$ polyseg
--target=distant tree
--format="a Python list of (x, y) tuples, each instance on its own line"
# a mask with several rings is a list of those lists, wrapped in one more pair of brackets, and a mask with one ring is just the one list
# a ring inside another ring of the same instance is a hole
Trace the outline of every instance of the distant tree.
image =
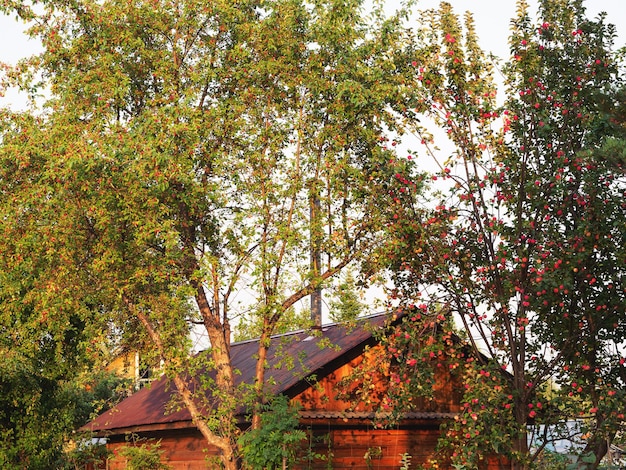
[(334, 290), (334, 298), (330, 301), (329, 310), (330, 319), (337, 322), (353, 320), (364, 313), (365, 306), (359, 297), (355, 278), (352, 272), (348, 271)]
[(126, 396), (127, 384), (115, 376), (102, 373), (89, 377), (84, 374), (62, 375), (54, 374), (49, 370), (42, 369), (43, 362), (17, 354), (15, 346), (10, 349), (0, 349), (3, 354), (3, 360), (0, 367), (0, 466), (4, 469), (21, 469), (38, 470), (70, 468), (73, 459), (85, 457), (78, 452), (72, 455), (68, 452), (75, 440), (80, 440), (81, 436), (75, 433), (76, 429), (97, 412), (102, 412)]
[[(394, 261), (395, 301), (410, 312), (392, 345), (394, 358), (400, 359), (403, 396), (422, 392), (423, 381), (411, 380), (412, 374), (425, 375), (423, 354), (452, 358), (448, 367), (464, 375), (466, 382), (462, 413), (450, 427), (444, 441), (454, 468), (474, 468), (488, 452), (508, 454), (515, 469), (529, 468), (543, 448), (541, 439), (530, 442), (529, 436), (541, 437), (546, 424), (556, 431), (565, 419), (580, 419), (587, 437), (576, 468), (597, 468), (617, 430), (623, 427), (626, 368), (624, 348), (626, 321), (626, 184), (624, 169), (625, 142), (619, 102), (621, 81), (611, 48), (614, 32), (602, 16), (595, 20), (587, 19), (581, 0), (539, 1), (539, 21), (532, 20), (525, 1), (520, 1), (511, 32), (511, 57), (504, 69), (507, 91), (506, 104), (498, 106), (490, 62), (479, 49), (470, 17), (463, 28), (448, 4), (430, 13), (431, 27), (423, 30), (425, 55), (416, 54), (414, 91), (425, 115), (417, 131), (422, 134), (424, 147), (413, 154), (434, 156), (441, 170), (432, 176), (434, 192), (430, 214), (423, 217), (424, 202), (410, 192), (397, 192), (386, 257)], [(471, 355), (444, 334), (437, 350), (415, 347), (436, 327), (450, 330), (459, 327)], [(453, 150), (449, 153), (436, 149), (431, 122), (444, 132)], [(414, 176), (409, 172), (398, 177), (410, 181)]]
[[(280, 334), (310, 328), (312, 325), (311, 321), (310, 310), (304, 309), (299, 311), (292, 308), (283, 313), (282, 317), (275, 327), (273, 334)], [(242, 315), (238, 320), (236, 327), (234, 329), (233, 337), (234, 341), (240, 341), (259, 338), (262, 332), (262, 323), (258, 317)]]
[[(2, 8), (32, 22), (31, 34), (42, 41), (45, 52), (10, 71), (9, 77), (30, 94), (45, 94), (43, 110), (19, 114), (3, 113), (1, 125), (0, 170), (0, 255), (11, 276), (28, 278), (32, 284), (13, 298), (32, 306), (36, 321), (49, 322), (62, 335), (72, 315), (79, 315), (89, 336), (143, 348), (164, 362), (164, 368), (207, 443), (219, 448), (224, 468), (235, 469), (239, 460), (235, 411), (242, 401), (251, 402), (254, 428), (261, 424), (257, 411), (264, 398), (265, 359), (270, 340), (288, 311), (350, 265), (357, 269), (382, 242), (386, 188), (394, 173), (394, 149), (386, 146), (385, 134), (402, 131), (399, 116), (413, 113), (405, 85), (410, 65), (404, 54), (405, 39), (400, 15), (385, 19), (381, 6), (365, 16), (362, 1), (323, 0), (305, 3), (298, 0), (240, 1), (84, 1), (68, 3), (54, 0), (43, 7), (7, 2)], [(260, 336), (253, 395), (237, 389), (229, 352), (233, 321), (247, 311)], [(211, 348), (204, 354), (190, 358), (190, 329), (203, 328)], [(203, 368), (214, 372), (195, 393), (185, 378)], [(212, 403), (199, 407), (207, 391)]]
[[(129, 385), (113, 375), (101, 372), (94, 364), (101, 365), (102, 351), (95, 347), (97, 340), (90, 332), (78, 311), (68, 312), (62, 323), (54, 321), (48, 306), (42, 306), (41, 310), (34, 308), (31, 301), (41, 286), (35, 282), (35, 274), (41, 265), (40, 260), (33, 258), (23, 263), (28, 254), (15, 251), (10, 255), (0, 257), (0, 359), (0, 467), (4, 469), (26, 469), (41, 470), (66, 468), (71, 458), (66, 451), (77, 436), (75, 432), (90, 416), (111, 406), (124, 397)], [(15, 238), (2, 241), (4, 250), (14, 248)], [(14, 230), (22, 230), (17, 225)]]

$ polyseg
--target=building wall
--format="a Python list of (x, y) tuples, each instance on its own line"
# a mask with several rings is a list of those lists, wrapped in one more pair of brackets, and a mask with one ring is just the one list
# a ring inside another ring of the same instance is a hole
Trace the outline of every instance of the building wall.
[[(210, 447), (197, 430), (170, 430), (160, 432), (143, 434), (139, 437), (145, 439), (137, 443), (159, 443), (159, 450), (163, 451), (161, 460), (171, 466), (172, 470), (205, 470), (219, 467), (213, 463), (218, 455), (216, 449)], [(110, 440), (106, 447), (114, 454), (107, 462), (106, 470), (125, 470), (127, 466), (126, 459), (120, 455), (120, 450), (124, 447), (130, 445), (123, 437), (116, 440)]]
[(121, 354), (114, 358), (104, 369), (108, 371), (113, 372), (120, 377), (130, 379), (136, 382), (139, 378), (139, 354), (135, 352), (126, 352), (128, 353)]
[[(304, 411), (374, 411), (380, 409), (380, 404), (389, 385), (388, 363), (379, 359), (384, 353), (380, 347), (375, 347), (334, 370), (315, 384), (295, 396), (292, 401), (300, 403)], [(444, 366), (439, 369), (434, 381), (432, 398), (415, 397), (413, 401), (415, 410), (428, 412), (455, 413), (460, 411), (460, 405), (462, 394), (462, 387), (459, 379), (451, 374), (448, 368)], [(362, 371), (354, 376), (354, 370)], [(368, 384), (363, 384), (366, 379)], [(364, 388), (368, 389), (363, 393)]]
[[(304, 426), (309, 430), (311, 438), (308, 443), (303, 443), (300, 454), (302, 458), (314, 453), (325, 458), (313, 458), (290, 468), (293, 470), (367, 470), (400, 469), (401, 455), (407, 452), (411, 457), (411, 469), (426, 463), (434, 456), (439, 432), (438, 427), (420, 426), (391, 429), (376, 429), (358, 426), (352, 426), (348, 423), (345, 427), (311, 426)], [(199, 470), (218, 469), (215, 449), (210, 449), (198, 431), (181, 431), (146, 436), (156, 440), (160, 439), (160, 449), (164, 451), (162, 458), (173, 470)], [(126, 460), (119, 455), (120, 448), (129, 444), (123, 441), (108, 443), (109, 450), (118, 455), (109, 459), (106, 466), (107, 470), (126, 470)], [(493, 457), (483, 463), (480, 470), (504, 470), (510, 468), (506, 461)], [(439, 469), (447, 468), (441, 465)]]
[(412, 468), (427, 462), (434, 454), (436, 444), (439, 433), (439, 429), (371, 429), (356, 427), (330, 429), (326, 431), (322, 428), (316, 428), (313, 433), (317, 438), (313, 449), (315, 453), (326, 456), (326, 458), (313, 460), (312, 465), (302, 464), (296, 468), (303, 469), (325, 469), (330, 468), (339, 470), (344, 469), (360, 470), (387, 469), (400, 469), (401, 455), (406, 453), (410, 455)]

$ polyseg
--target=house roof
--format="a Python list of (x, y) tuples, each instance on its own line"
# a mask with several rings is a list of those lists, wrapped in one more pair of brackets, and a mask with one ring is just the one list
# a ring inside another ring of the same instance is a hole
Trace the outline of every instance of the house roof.
[[(305, 330), (274, 336), (267, 357), (266, 383), (271, 384), (270, 391), (274, 394), (285, 394), (292, 397), (310, 385), (305, 380), (313, 375), (320, 378), (360, 354), (365, 346), (374, 342), (372, 330), (382, 328), (390, 317), (386, 312), (365, 317), (352, 325), (340, 324), (324, 325), (318, 333)], [(121, 433), (141, 430), (172, 429), (189, 427), (191, 420), (189, 412), (184, 408), (169, 412), (167, 408), (177, 390), (164, 375), (149, 386), (139, 391), (87, 424), (81, 429), (95, 432), (100, 435)], [(236, 384), (246, 383), (252, 384), (254, 380), (256, 361), (254, 357), (258, 349), (258, 340), (251, 340), (231, 344), (231, 360), (234, 369), (240, 372), (236, 377)]]

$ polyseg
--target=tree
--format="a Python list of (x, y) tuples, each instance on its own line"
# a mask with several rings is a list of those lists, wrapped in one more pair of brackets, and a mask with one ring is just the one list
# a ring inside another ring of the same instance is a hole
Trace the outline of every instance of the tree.
[[(531, 18), (526, 2), (520, 0), (510, 39), (512, 55), (504, 69), (507, 89), (506, 104), (499, 108), (489, 62), (479, 49), (470, 16), (463, 27), (448, 4), (431, 13), (432, 25), (421, 33), (428, 42), (415, 60), (416, 78), (414, 91), (424, 115), (444, 131), (453, 150), (441, 160), (425, 119), (418, 131), (423, 136), (424, 152), (436, 158), (440, 171), (433, 176), (437, 205), (425, 217), (423, 203), (409, 192), (396, 192), (396, 218), (390, 226), (394, 241), (387, 246), (395, 276), (396, 300), (415, 314), (405, 318), (402, 345), (392, 344), (397, 356), (415, 355), (401, 364), (406, 374), (421, 366), (419, 351), (410, 348), (434, 326), (458, 325), (474, 354), (465, 354), (445, 335), (435, 354), (444, 354), (452, 360), (450, 367), (463, 373), (466, 379), (464, 406), (459, 419), (449, 427), (446, 439), (452, 464), (460, 468), (475, 468), (479, 459), (489, 452), (506, 453), (512, 460), (512, 468), (527, 468), (544, 447), (548, 428), (557, 433), (565, 419), (578, 418), (588, 436), (578, 464), (582, 468), (597, 468), (607, 444), (624, 422), (625, 369), (624, 364), (626, 221), (623, 126), (619, 117), (620, 80), (611, 46), (614, 32), (602, 16), (595, 20), (585, 18), (582, 0), (540, 1), (538, 24)], [(407, 393), (420, 393), (413, 380), (403, 386)], [(401, 176), (410, 181), (410, 172)]]
[(337, 322), (354, 320), (364, 313), (365, 306), (359, 297), (355, 279), (353, 273), (348, 271), (347, 273), (335, 289), (335, 298), (330, 303), (330, 316), (332, 320)]
[(87, 448), (69, 455), (68, 450), (81, 437), (75, 433), (76, 429), (96, 413), (102, 412), (126, 396), (121, 392), (128, 389), (124, 383), (111, 374), (98, 374), (88, 375), (82, 371), (76, 374), (60, 374), (58, 370), (53, 371), (53, 365), (44, 363), (41, 356), (37, 358), (27, 357), (19, 352), (21, 344), (2, 349), (3, 362), (0, 368), (0, 434), (0, 464), (7, 469), (29, 469), (70, 468), (71, 459), (83, 459), (87, 457)]
[[(8, 2), (3, 8), (33, 23), (30, 33), (43, 42), (43, 54), (19, 65), (9, 76), (34, 95), (48, 93), (42, 112), (3, 115), (1, 157), (3, 258), (10, 271), (31, 280), (31, 287), (23, 295), (41, 320), (64, 332), (71, 315), (78, 315), (94, 338), (135, 343), (161, 358), (181, 400), (208, 443), (219, 448), (224, 468), (235, 468), (239, 459), (234, 411), (241, 401), (252, 403), (253, 427), (259, 426), (258, 408), (263, 401), (265, 357), (271, 336), (284, 314), (351, 264), (357, 267), (382, 241), (380, 188), (392, 178), (393, 149), (385, 148), (384, 133), (401, 131), (395, 110), (408, 115), (405, 82), (409, 64), (402, 55), (400, 15), (385, 19), (380, 8), (364, 19), (361, 1), (316, 1), (309, 5), (295, 0), (136, 2), (51, 2), (41, 9)], [(261, 321), (255, 384), (251, 394), (236, 388), (229, 352), (232, 325), (244, 311)], [(190, 358), (189, 329), (203, 327), (211, 345), (206, 354)], [(203, 368), (216, 372), (203, 378), (201, 392), (194, 393), (185, 378)], [(318, 252), (320, 261), (310, 264), (303, 253)]]
[[(313, 326), (310, 311), (305, 309), (298, 311), (294, 308), (290, 308), (281, 315), (281, 319), (276, 325), (274, 329), (274, 334), (282, 334), (299, 330), (309, 329)], [(242, 316), (238, 318), (238, 322), (233, 334), (233, 341), (241, 341), (259, 338), (263, 329), (262, 319), (252, 315), (248, 316)]]
[(297, 451), (307, 433), (299, 428), (299, 422), (298, 409), (291, 405), (288, 398), (283, 395), (279, 395), (271, 398), (269, 403), (263, 406), (264, 410), (261, 416), (262, 426), (240, 437), (240, 444), (244, 450), (246, 467), (253, 470), (288, 468), (297, 461)]

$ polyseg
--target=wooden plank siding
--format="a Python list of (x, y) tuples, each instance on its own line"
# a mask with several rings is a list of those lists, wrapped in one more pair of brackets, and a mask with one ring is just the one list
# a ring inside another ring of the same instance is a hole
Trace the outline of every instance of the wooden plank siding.
[[(290, 467), (294, 470), (359, 469), (391, 469), (400, 467), (400, 456), (407, 451), (412, 457), (412, 465), (425, 464), (433, 454), (439, 434), (439, 430), (409, 429), (375, 429), (365, 430), (357, 428), (331, 429), (317, 427), (311, 430), (313, 438), (311, 446), (304, 444), (300, 453), (301, 459), (313, 453), (326, 457)], [(199, 433), (175, 437), (170, 434), (162, 437), (160, 448), (163, 452), (163, 460), (175, 470), (204, 470), (219, 467), (210, 462), (209, 457), (218, 455), (209, 449)], [(126, 470), (126, 459), (118, 454), (121, 448), (127, 446), (127, 442), (110, 442), (108, 448), (115, 455), (108, 460), (107, 470)], [(375, 456), (368, 462), (365, 456), (368, 451)]]
[[(300, 454), (302, 459), (313, 453), (326, 457), (303, 462), (289, 468), (293, 470), (367, 470), (400, 469), (401, 454), (408, 453), (411, 457), (411, 467), (415, 468), (419, 465), (426, 465), (435, 454), (439, 430), (435, 428), (427, 429), (410, 427), (393, 429), (366, 429), (350, 426), (342, 428), (323, 426), (307, 426), (312, 438), (308, 443), (303, 443)], [(173, 470), (202, 470), (219, 469), (218, 465), (210, 460), (210, 456), (217, 457), (216, 453), (209, 448), (199, 432), (186, 431), (176, 436), (171, 432), (161, 436), (160, 450), (164, 450), (163, 459)], [(481, 464), (481, 470), (502, 470), (510, 468), (505, 460), (492, 457)], [(106, 470), (126, 470), (126, 460), (118, 455), (108, 459)], [(123, 446), (129, 445), (126, 441), (109, 442), (108, 448), (116, 455)], [(160, 432), (148, 437), (158, 440)], [(369, 452), (372, 457), (368, 462), (365, 454)]]
[[(362, 401), (352, 403), (338, 398), (338, 392), (347, 388), (355, 389), (363, 385), (358, 382), (351, 382), (351, 378), (355, 368), (368, 366), (373, 357), (385, 353), (380, 346), (375, 346), (363, 354), (336, 368), (324, 376), (320, 377), (316, 383), (294, 396), (292, 401), (300, 404), (303, 411), (374, 411), (379, 409), (381, 401), (389, 387), (387, 370), (378, 370), (378, 375), (367, 395), (368, 402)], [(436, 375), (431, 398), (417, 397), (413, 399), (414, 409), (426, 412), (457, 413), (461, 410), (462, 385), (459, 379), (452, 374), (446, 366), (442, 364)]]
[[(295, 470), (326, 470), (330, 468), (334, 470), (369, 470), (400, 469), (401, 463), (401, 457), (405, 452), (411, 456), (411, 468), (416, 468), (421, 465), (431, 469), (428, 465), (431, 459), (436, 456), (436, 447), (440, 433), (439, 429), (409, 428), (392, 429), (366, 429), (354, 428), (322, 430), (318, 428), (314, 429), (314, 433), (318, 438), (323, 436), (311, 450), (316, 453), (326, 456), (326, 460), (317, 460), (291, 467)], [(510, 464), (506, 459), (495, 456), (491, 456), (479, 464), (479, 470), (501, 470), (510, 469)], [(441, 463), (437, 468), (442, 469), (450, 468)], [(368, 452), (372, 456), (369, 461), (365, 458)]]
[[(210, 456), (217, 457), (217, 450), (209, 446), (197, 430), (189, 429), (179, 431), (159, 432), (142, 434), (143, 443), (160, 442), (159, 450), (163, 451), (162, 461), (171, 466), (172, 470), (205, 470), (219, 467), (210, 462)], [(126, 459), (119, 454), (120, 450), (129, 444), (126, 439), (117, 439), (108, 441), (107, 448), (113, 453), (113, 457), (108, 458), (106, 470), (125, 470), (127, 466)]]
[[(326, 460), (315, 460), (312, 465), (304, 464), (294, 467), (298, 469), (325, 469), (330, 468), (339, 470), (346, 469), (400, 469), (401, 454), (408, 453), (413, 457), (411, 461), (413, 466), (426, 463), (433, 454), (439, 434), (439, 430), (415, 429), (366, 429), (354, 428), (325, 430), (317, 428), (312, 431), (318, 438), (317, 442), (312, 449), (316, 453), (327, 456)], [(368, 453), (371, 457), (368, 461), (366, 457)]]

